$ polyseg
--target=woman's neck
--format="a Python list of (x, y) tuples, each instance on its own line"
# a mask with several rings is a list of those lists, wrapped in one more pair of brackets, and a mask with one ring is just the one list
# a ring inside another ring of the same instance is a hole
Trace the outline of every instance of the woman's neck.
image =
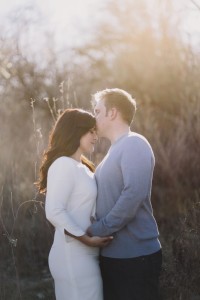
[(79, 162), (81, 162), (81, 156), (82, 154), (79, 148), (78, 148), (76, 152), (72, 155), (70, 157)]

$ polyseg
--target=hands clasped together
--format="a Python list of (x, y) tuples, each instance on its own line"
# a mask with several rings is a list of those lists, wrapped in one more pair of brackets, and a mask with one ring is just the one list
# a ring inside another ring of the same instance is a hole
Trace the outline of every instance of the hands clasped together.
[(65, 234), (70, 236), (80, 241), (86, 245), (92, 247), (104, 247), (108, 245), (113, 239), (113, 236), (100, 237), (98, 236), (92, 236), (90, 231), (88, 227), (87, 233), (81, 236), (75, 236), (68, 232), (66, 229), (64, 230)]

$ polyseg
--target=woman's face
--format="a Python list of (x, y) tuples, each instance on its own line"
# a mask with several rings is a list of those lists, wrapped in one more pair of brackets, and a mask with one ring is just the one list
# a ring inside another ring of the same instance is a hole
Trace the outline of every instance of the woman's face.
[(94, 150), (94, 146), (97, 140), (97, 136), (96, 131), (94, 128), (92, 129), (84, 135), (81, 137), (80, 142), (80, 149), (82, 153), (88, 153), (88, 154), (93, 152)]

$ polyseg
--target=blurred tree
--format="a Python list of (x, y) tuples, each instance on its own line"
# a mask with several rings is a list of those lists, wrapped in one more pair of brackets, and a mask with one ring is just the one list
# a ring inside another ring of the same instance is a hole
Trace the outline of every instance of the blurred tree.
[[(33, 251), (36, 261), (40, 248), (35, 243), (39, 231), (41, 242), (45, 241), (42, 250), (45, 254), (49, 245), (48, 227), (41, 231), (41, 227), (45, 226), (43, 211), (38, 203), (35, 207), (33, 203), (24, 201), (37, 199), (37, 193), (32, 183), (36, 180), (41, 154), (47, 144), (48, 132), (63, 108), (76, 106), (90, 109), (91, 94), (106, 87), (118, 87), (126, 90), (136, 97), (138, 109), (132, 129), (145, 135), (152, 144), (156, 158), (156, 164), (152, 198), (162, 234), (163, 244), (170, 248), (171, 242), (180, 226), (179, 219), (193, 203), (198, 202), (200, 198), (199, 186), (200, 174), (199, 148), (200, 144), (200, 100), (200, 57), (197, 51), (183, 38), (179, 29), (180, 21), (174, 12), (173, 1), (157, 1), (107, 0), (98, 27), (92, 28), (93, 35), (90, 41), (78, 47), (64, 48), (62, 54), (62, 59), (56, 49), (54, 34), (44, 27), (45, 20), (38, 10), (30, 6), (13, 13), (8, 25), (1, 25), (0, 38), (0, 145), (1, 152), (0, 159), (1, 170), (0, 175), (0, 185), (2, 189), (0, 205), (1, 211), (0, 219), (9, 232), (13, 232), (20, 241), (19, 248), (15, 251), (17, 256), (28, 251), (26, 263), (30, 262)], [(171, 273), (165, 276), (166, 288), (178, 274), (172, 264), (172, 253), (170, 249), (167, 254), (169, 270), (175, 274), (171, 280)], [(98, 163), (106, 151), (105, 147), (99, 146), (95, 159)], [(28, 231), (32, 229), (33, 241), (30, 245), (25, 241), (23, 224), (26, 224), (25, 237), (31, 236)], [(196, 225), (196, 219), (189, 225), (185, 224), (184, 231), (188, 234)], [(8, 244), (1, 248), (1, 257), (8, 258)], [(19, 214), (20, 218), (14, 221), (17, 209), (21, 203), (25, 203)], [(181, 247), (190, 253), (189, 240), (183, 246), (181, 239)], [(41, 32), (41, 40), (35, 40), (35, 30)], [(180, 243), (176, 243), (175, 257), (179, 255)], [(41, 254), (41, 265), (45, 256)], [(175, 279), (172, 287), (177, 288)], [(38, 204), (38, 214), (34, 212)], [(177, 299), (183, 296), (176, 295)], [(27, 270), (21, 270), (24, 274)]]

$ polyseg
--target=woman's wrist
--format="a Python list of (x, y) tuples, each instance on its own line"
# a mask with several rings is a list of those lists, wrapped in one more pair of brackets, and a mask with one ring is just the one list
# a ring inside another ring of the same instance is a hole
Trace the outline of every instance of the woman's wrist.
[(84, 235), (76, 237), (76, 239), (87, 245), (88, 245), (90, 241), (90, 237), (86, 234), (84, 234)]
[(70, 233), (65, 229), (64, 232), (65, 234), (74, 238), (82, 242), (83, 243), (88, 245), (90, 237), (89, 239), (89, 236), (85, 233), (84, 235), (80, 236), (76, 236)]

